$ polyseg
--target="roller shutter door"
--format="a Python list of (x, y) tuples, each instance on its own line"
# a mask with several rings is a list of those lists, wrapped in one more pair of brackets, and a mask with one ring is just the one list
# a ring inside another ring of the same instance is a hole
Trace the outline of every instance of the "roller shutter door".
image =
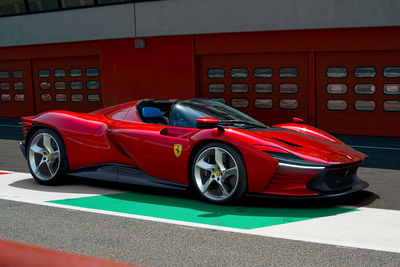
[(316, 62), (317, 70), (316, 98), (317, 126), (331, 133), (340, 134), (387, 136), (400, 137), (400, 52), (379, 52), (355, 53), (318, 53)]
[(16, 61), (0, 61), (0, 117), (20, 118), (21, 116), (34, 115), (34, 102), (32, 90), (32, 86), (30, 64), (30, 60), (20, 60)]
[(225, 103), (236, 108), (260, 121), (269, 125), (291, 121), (294, 116), (301, 117), (307, 121), (309, 117), (308, 88), (307, 54), (301, 53), (297, 53), (277, 54), (228, 55), (219, 55), (201, 56), (199, 59), (199, 80), (200, 96), (217, 100)]
[(98, 109), (102, 107), (102, 88), (100, 70), (100, 61), (98, 56), (91, 56), (89, 57), (71, 57), (61, 58), (39, 59), (32, 61), (33, 69), (33, 79), (36, 108), (36, 113), (56, 109), (69, 110), (77, 112), (89, 112)]

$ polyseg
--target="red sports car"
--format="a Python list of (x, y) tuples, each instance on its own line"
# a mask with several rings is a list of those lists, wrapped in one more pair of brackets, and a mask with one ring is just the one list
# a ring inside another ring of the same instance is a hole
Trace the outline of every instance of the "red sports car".
[(21, 148), (28, 162), (29, 168), (34, 178), (41, 184), (51, 184), (71, 175), (117, 182), (176, 188), (192, 187), (208, 202), (225, 202), (240, 198), (246, 193), (255, 193), (291, 197), (317, 197), (342, 195), (366, 188), (368, 184), (357, 177), (356, 171), (366, 157), (327, 133), (313, 127), (299, 123), (287, 123), (269, 127), (257, 121), (235, 109), (221, 103), (209, 99), (173, 100), (151, 100), (147, 99), (113, 106), (85, 114), (66, 111), (51, 111), (30, 117), (23, 117), (23, 130), (26, 138)]

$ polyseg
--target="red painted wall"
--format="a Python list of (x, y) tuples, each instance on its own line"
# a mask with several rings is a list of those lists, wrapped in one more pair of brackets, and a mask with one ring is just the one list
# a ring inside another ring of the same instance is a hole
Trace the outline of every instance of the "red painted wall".
[(146, 98), (161, 98), (168, 99), (172, 98), (185, 99), (194, 97), (196, 94), (195, 87), (195, 64), (193, 38), (192, 36), (174, 36), (170, 37), (158, 37), (144, 38), (146, 44), (146, 48), (135, 48), (134, 39), (129, 39), (107, 40), (101, 41), (101, 70), (103, 82), (103, 105), (107, 106), (135, 99)]
[[(0, 48), (0, 70), (12, 72), (14, 68), (9, 62), (26, 61), (24, 70), (27, 74), (24, 78), (25, 102), (0, 101), (0, 117), (18, 117), (44, 110), (39, 107), (37, 98), (33, 98), (31, 92), (35, 91), (32, 85), (39, 86), (32, 77), (38, 74), (32, 72), (34, 63), (38, 61), (55, 60), (64, 62), (67, 68), (71, 58), (93, 56), (100, 59), (100, 74), (101, 84), (99, 92), (103, 107), (135, 99), (146, 98), (175, 98), (184, 99), (199, 96), (208, 84), (197, 79), (208, 71), (197, 64), (205, 57), (216, 56), (230, 57), (236, 61), (239, 55), (285, 53), (303, 53), (308, 55), (308, 67), (303, 69), (308, 72), (308, 100), (309, 122), (315, 122), (317, 127), (325, 128), (321, 122), (322, 116), (316, 105), (316, 100), (325, 89), (324, 85), (320, 86), (316, 74), (326, 68), (316, 64), (321, 53), (353, 53), (355, 57), (359, 52), (366, 52), (371, 60), (364, 64), (376, 66), (382, 60), (380, 52), (398, 54), (400, 45), (400, 26), (389, 27), (306, 30), (213, 34), (205, 34), (193, 36), (172, 36), (143, 38), (146, 43), (146, 48), (135, 48), (134, 38), (22, 46)], [(87, 103), (81, 102), (82, 106), (70, 107), (77, 111), (87, 111)], [(399, 100), (400, 94), (388, 94), (384, 100)], [(377, 77), (372, 82), (377, 83), (377, 94), (382, 92), (382, 83)], [(387, 115), (383, 115), (373, 121), (390, 122)], [(379, 134), (393, 136), (393, 130), (379, 130)], [(4, 94), (18, 92), (11, 89), (0, 92)], [(363, 120), (367, 113), (361, 111), (359, 120)], [(399, 66), (400, 62), (396, 59), (390, 65)], [(20, 109), (21, 104), (30, 109), (27, 111)], [(399, 84), (398, 77), (389, 82)], [(362, 132), (359, 134), (378, 134), (374, 132)], [(327, 131), (339, 126), (332, 124)], [(382, 63), (378, 73), (382, 75)], [(382, 110), (381, 100), (377, 107)], [(13, 82), (10, 78), (2, 82)], [(353, 75), (353, 65), (349, 73)], [(353, 90), (351, 83), (348, 91)], [(350, 130), (345, 133), (356, 133)], [(353, 103), (348, 107), (353, 108)], [(345, 64), (339, 61), (339, 65)]]
[(195, 55), (229, 54), (260, 53), (313, 52), (335, 52), (344, 51), (349, 52), (372, 51), (385, 51), (398, 50), (400, 46), (400, 26), (394, 26), (392, 27), (347, 28), (341, 29), (296, 30), (272, 31), (266, 32), (229, 33), (223, 34), (207, 34), (195, 36)]
[[(0, 71), (7, 71), (11, 74), (12, 70), (21, 70), (24, 72), (23, 79), (14, 80), (24, 82), (24, 90), (15, 91), (12, 87), (12, 82), (11, 78), (7, 80), (1, 79), (0, 82), (10, 82), (11, 86), (10, 90), (4, 91), (0, 90), (0, 94), (4, 93), (13, 95), (10, 102), (0, 101), (0, 117), (18, 118), (22, 116), (33, 115), (46, 110), (57, 108), (65, 108), (77, 111), (87, 111), (99, 108), (97, 105), (93, 105), (93, 103), (83, 102), (78, 104), (69, 102), (67, 103), (58, 103), (54, 101), (54, 97), (55, 91), (52, 82), (52, 90), (40, 91), (38, 82), (34, 79), (38, 77), (37, 69), (33, 71), (35, 62), (45, 62), (49, 60), (61, 66), (68, 71), (72, 59), (78, 57), (99, 56), (100, 52), (100, 41), (92, 41), (88, 42), (63, 43), (39, 45), (33, 45), (10, 47), (0, 47)], [(53, 94), (53, 103), (40, 103), (40, 93), (49, 93)], [(18, 93), (24, 93), (25, 97), (24, 102), (18, 102), (14, 101), (14, 95)], [(23, 66), (18, 66), (19, 62), (25, 62)], [(65, 89), (58, 92), (63, 93)], [(44, 65), (44, 68), (51, 67)]]
[[(96, 41), (24, 46), (0, 48), (0, 62), (6, 63), (10, 60), (27, 60), (29, 66), (36, 60), (65, 60), (65, 62), (57, 62), (61, 64), (69, 62), (71, 58), (82, 56), (100, 56), (100, 77), (101, 81), (100, 92), (103, 106), (108, 106), (136, 99), (147, 98), (163, 98), (167, 99), (174, 98), (185, 99), (197, 96), (196, 85), (196, 65), (194, 53), (194, 36), (171, 36), (169, 37), (159, 37), (145, 38), (146, 48), (135, 48), (134, 39), (117, 39)], [(32, 115), (31, 112), (21, 112), (17, 103), (8, 103), (2, 102), (0, 105), (7, 109), (7, 113), (0, 109), (0, 117), (19, 117), (25, 115)], [(32, 99), (31, 94), (27, 94), (24, 104), (30, 106), (34, 114), (48, 109), (39, 107), (40, 99)], [(78, 111), (87, 111), (86, 103), (80, 103), (81, 107), (72, 107), (72, 102), (70, 109)], [(25, 88), (28, 93), (33, 91), (32, 82), (25, 82)], [(30, 78), (38, 74), (29, 71), (24, 75)], [(55, 109), (55, 102), (49, 109)], [(3, 70), (13, 71), (12, 67)]]

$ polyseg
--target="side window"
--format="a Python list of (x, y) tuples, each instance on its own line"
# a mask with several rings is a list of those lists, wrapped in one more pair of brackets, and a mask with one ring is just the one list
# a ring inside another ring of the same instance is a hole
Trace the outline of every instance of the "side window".
[(343, 78), (347, 77), (347, 74), (348, 72), (346, 67), (328, 67), (326, 70), (326, 76), (329, 78)]
[(212, 69), (208, 69), (207, 74), (208, 78), (211, 79), (220, 79), (225, 77), (225, 73), (223, 68), (210, 68)]
[(50, 70), (46, 69), (40, 69), (38, 72), (38, 77), (41, 78), (49, 78), (50, 76)]
[(192, 127), (194, 128), (196, 126), (192, 126), (187, 117), (185, 116), (182, 108), (178, 106), (174, 106), (176, 107), (172, 110), (170, 120), (170, 124), (171, 126), (184, 127)]
[(208, 116), (200, 111), (184, 105), (176, 104), (173, 108), (171, 112), (170, 118), (169, 125), (174, 126), (181, 127), (196, 128), (196, 121), (198, 118)]
[(237, 79), (242, 78), (248, 78), (248, 69), (246, 68), (232, 68), (230, 71), (231, 78)]
[(273, 74), (273, 72), (272, 68), (266, 67), (268, 68), (255, 68), (254, 71), (254, 77), (257, 78), (271, 78)]
[(125, 117), (124, 120), (127, 121), (137, 121), (136, 112), (134, 111), (137, 111), (133, 108), (130, 108), (127, 112)]
[(385, 78), (399, 78), (400, 76), (400, 66), (385, 66), (383, 70), (383, 74)]
[(298, 77), (298, 73), (299, 73), (297, 68), (295, 67), (282, 67), (284, 68), (280, 68), (278, 72), (280, 78), (294, 78)]
[(375, 67), (356, 67), (354, 70), (354, 76), (357, 78), (372, 78), (376, 76), (376, 71)]
[(116, 120), (124, 120), (129, 110), (130, 109), (122, 109), (124, 110), (120, 110), (111, 115), (112, 118)]

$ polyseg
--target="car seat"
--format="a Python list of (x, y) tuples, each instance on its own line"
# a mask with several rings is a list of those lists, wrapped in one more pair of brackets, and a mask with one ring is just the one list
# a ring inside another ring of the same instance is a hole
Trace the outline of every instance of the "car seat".
[(142, 110), (142, 117), (144, 122), (151, 123), (166, 125), (168, 125), (169, 121), (168, 118), (165, 117), (161, 111), (161, 110), (155, 107), (143, 107)]

